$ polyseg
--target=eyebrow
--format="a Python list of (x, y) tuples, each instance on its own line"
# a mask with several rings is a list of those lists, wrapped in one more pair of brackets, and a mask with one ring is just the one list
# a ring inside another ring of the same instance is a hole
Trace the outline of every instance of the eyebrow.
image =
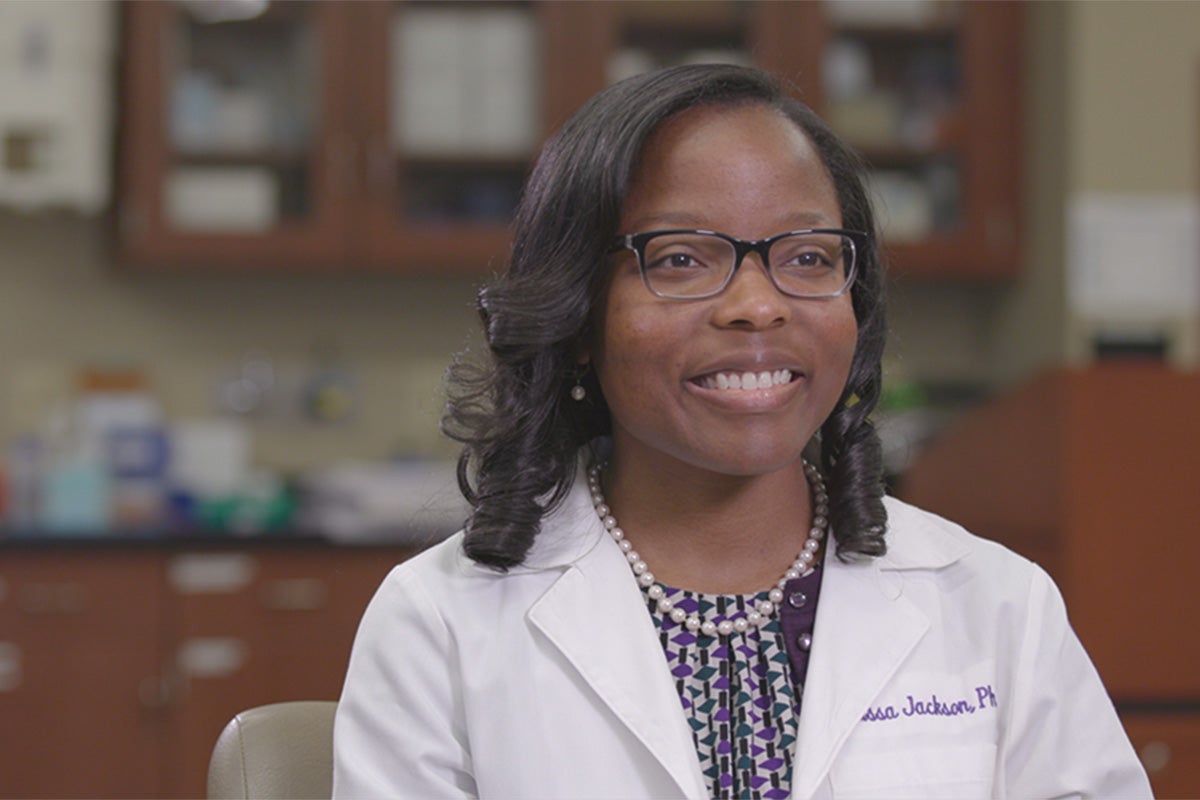
[[(634, 227), (637, 231), (676, 227), (683, 228), (709, 228), (700, 217), (688, 213), (668, 212), (637, 219)], [(826, 214), (819, 212), (798, 212), (800, 213), (779, 216), (780, 230), (799, 230), (808, 228), (839, 227), (837, 223)]]

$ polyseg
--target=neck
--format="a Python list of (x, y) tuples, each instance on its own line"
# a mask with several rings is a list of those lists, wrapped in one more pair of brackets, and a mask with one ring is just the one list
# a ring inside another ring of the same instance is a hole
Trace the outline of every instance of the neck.
[(795, 558), (805, 540), (812, 520), (810, 493), (801, 462), (767, 474), (751, 476), (726, 476), (674, 461), (671, 465), (630, 463), (614, 458), (603, 479), (605, 497), (621, 527), (660, 581), (674, 587), (709, 593), (752, 593), (771, 586)]

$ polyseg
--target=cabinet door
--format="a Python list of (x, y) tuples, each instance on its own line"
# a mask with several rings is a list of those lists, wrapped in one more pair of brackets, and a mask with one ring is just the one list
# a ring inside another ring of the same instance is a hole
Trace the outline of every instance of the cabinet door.
[(547, 37), (558, 33), (547, 29), (543, 14), (548, 4), (521, 2), (457, 3), (424, 2), (391, 2), (358, 4), (361, 57), (354, 71), (360, 78), (360, 114), (366, 150), (366, 194), (360, 243), (369, 262), (393, 266), (480, 269), (490, 264), (499, 267), (507, 256), (508, 226), (535, 149), (546, 133), (543, 123), (544, 78), (549, 68), (543, 55)]
[(977, 278), (1010, 275), (1018, 266), (1020, 234), (1018, 215), (1021, 171), (1021, 7), (1009, 2), (970, 3), (946, 2), (925, 4), (824, 4), (828, 40), (821, 63), (823, 112), (831, 125), (862, 153), (870, 166), (877, 211), (891, 265), (900, 275)]
[(349, 204), (355, 190), (357, 148), (347, 128), (346, 12), (338, 3), (285, 1), (269, 3), (124, 3), (125, 23), (124, 101), (121, 152), (120, 244), (125, 261), (150, 266), (196, 265), (259, 268), (275, 265), (337, 267), (344, 257)]
[(209, 757), (218, 734), (236, 713), (258, 705), (293, 700), (335, 700), (339, 696), (354, 635), (366, 605), (387, 572), (411, 551), (396, 548), (341, 550), (324, 547), (221, 550), (176, 554), (167, 565), (171, 614), (176, 632), (173, 660), (179, 673), (180, 701), (174, 710), (168, 794), (175, 797), (196, 797), (204, 794)]
[(119, 552), (8, 551), (0, 559), (0, 715), (5, 733), (0, 751), (0, 797), (158, 797), (162, 795), (162, 759), (167, 723), (159, 660), (162, 626), (160, 562), (155, 554)]
[(262, 560), (257, 551), (241, 548), (234, 550), (207, 550), (171, 554), (166, 561), (167, 611), (171, 633), (165, 658), (172, 674), (172, 734), (166, 760), (169, 781), (165, 797), (200, 797), (205, 794), (208, 761), (217, 738), (226, 723), (238, 712), (260, 704), (260, 682), (256, 666), (264, 633), (261, 617), (256, 608), (256, 587), (262, 571)]

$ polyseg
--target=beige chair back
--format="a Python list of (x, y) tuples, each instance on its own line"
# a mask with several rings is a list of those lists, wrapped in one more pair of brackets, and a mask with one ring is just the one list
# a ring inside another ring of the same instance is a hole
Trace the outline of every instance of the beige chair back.
[(230, 721), (217, 740), (210, 762), (208, 777), (208, 797), (212, 800), (328, 800), (332, 793), (332, 742), (333, 720), (337, 704), (331, 701), (298, 701), (261, 706), (241, 712)]

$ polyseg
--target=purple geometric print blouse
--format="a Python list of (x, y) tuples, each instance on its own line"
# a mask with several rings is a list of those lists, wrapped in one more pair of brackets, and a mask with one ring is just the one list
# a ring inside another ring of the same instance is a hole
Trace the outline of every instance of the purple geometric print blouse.
[[(822, 570), (819, 566), (810, 575), (787, 582), (781, 610), (764, 626), (723, 637), (692, 633), (657, 610), (656, 601), (646, 599), (692, 733), (704, 777), (713, 798), (787, 798), (790, 793), (793, 754)], [(748, 595), (703, 594), (663, 586), (666, 597), (689, 614), (697, 610), (702, 618), (718, 623), (727, 617), (738, 617), (759, 601), (768, 599), (766, 592)]]

